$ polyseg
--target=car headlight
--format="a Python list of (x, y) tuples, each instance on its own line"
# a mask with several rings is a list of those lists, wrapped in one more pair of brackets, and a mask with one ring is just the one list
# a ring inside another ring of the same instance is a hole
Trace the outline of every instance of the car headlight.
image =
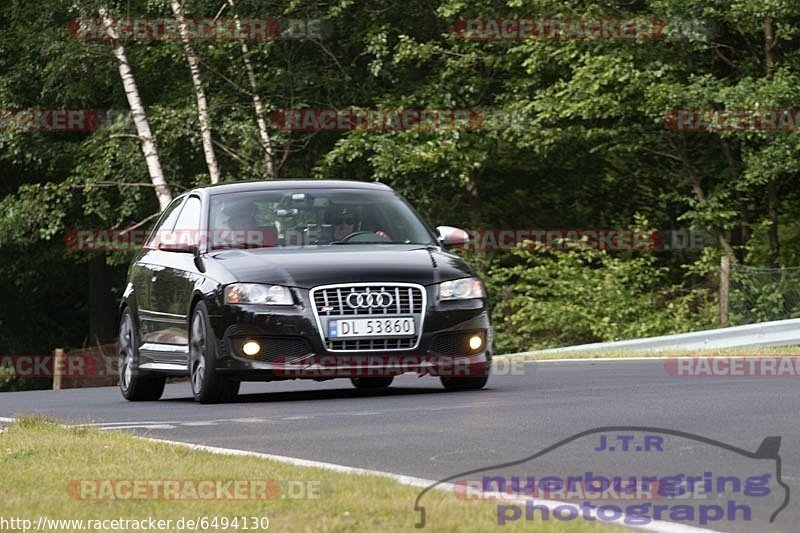
[(439, 288), (439, 296), (440, 300), (452, 300), (482, 298), (485, 297), (485, 293), (482, 282), (477, 278), (464, 278), (440, 283)]
[(247, 283), (237, 283), (226, 286), (224, 300), (226, 304), (256, 304), (279, 305), (293, 305), (294, 303), (290, 290), (286, 287), (275, 285), (267, 285)]

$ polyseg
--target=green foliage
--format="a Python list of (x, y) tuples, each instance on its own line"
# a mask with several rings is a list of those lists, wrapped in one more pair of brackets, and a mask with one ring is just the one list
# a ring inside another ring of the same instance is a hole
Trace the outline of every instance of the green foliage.
[(730, 319), (733, 324), (743, 324), (800, 317), (800, 268), (786, 269), (754, 268), (738, 265), (734, 265), (731, 271), (731, 278)]
[(0, 367), (0, 392), (15, 391), (16, 374), (12, 368), (6, 367)]
[[(797, 133), (753, 131), (672, 131), (664, 127), (664, 115), (674, 108), (731, 110), (795, 108), (800, 92), (800, 4), (791, 0), (649, 0), (631, 3), (569, 2), (558, 0), (474, 0), (335, 2), (237, 0), (235, 11), (241, 18), (272, 17), (324, 19), (335, 32), (322, 40), (250, 41), (248, 54), (266, 113), (286, 108), (471, 109), (499, 118), (474, 131), (378, 132), (288, 132), (270, 128), (278, 177), (381, 180), (398, 189), (432, 223), (478, 228), (631, 227), (642, 214), (653, 227), (709, 230), (722, 237), (743, 264), (799, 265), (800, 139)], [(119, 116), (93, 133), (0, 132), (0, 286), (6, 290), (39, 292), (40, 306), (20, 298), (0, 316), (0, 343), (20, 349), (49, 350), (55, 338), (81, 343), (86, 330), (85, 255), (65, 252), (61, 238), (71, 228), (123, 228), (150, 217), (158, 208), (109, 42), (74, 40), (65, 29), (70, 18), (97, 16), (97, 2), (8, 0), (0, 5), (0, 109), (111, 109)], [(532, 252), (476, 258), (497, 303), (499, 351), (696, 329), (713, 324), (713, 289), (721, 248), (650, 255)], [(148, 115), (166, 179), (174, 193), (208, 183), (191, 78), (179, 41), (130, 42), (125, 49)], [(262, 177), (265, 166), (240, 44), (235, 41), (193, 41), (209, 103), (212, 134), (224, 181)], [(660, 18), (672, 24), (668, 37), (655, 40), (466, 40), (452, 33), (453, 22), (469, 17)], [(104, 1), (114, 17), (173, 17), (167, 0)], [(795, 313), (780, 297), (789, 285), (772, 284), (747, 311), (759, 319)], [(216, 17), (224, 1), (185, 0), (187, 17)], [(130, 254), (107, 254), (120, 277)], [(28, 325), (48, 323), (51, 332), (37, 339)], [(74, 298), (61, 303), (47, 297), (50, 290)], [(776, 40), (767, 47), (764, 30), (771, 23)], [(772, 225), (778, 225), (778, 244), (769, 238)], [(219, 16), (234, 16), (229, 6)], [(696, 28), (681, 34), (681, 24)]]
[(492, 269), (487, 280), (497, 300), (492, 311), (497, 333), (497, 352), (501, 353), (576, 344), (627, 339), (698, 330), (715, 326), (716, 314), (712, 293), (706, 289), (683, 290), (669, 285), (666, 268), (657, 266), (657, 259), (651, 254), (624, 257), (597, 250), (581, 250), (563, 251), (545, 250), (535, 247), (513, 251), (513, 264)]

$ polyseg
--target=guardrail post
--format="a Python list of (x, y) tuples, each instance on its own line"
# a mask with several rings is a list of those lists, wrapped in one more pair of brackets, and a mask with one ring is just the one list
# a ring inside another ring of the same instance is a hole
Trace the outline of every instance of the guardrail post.
[(62, 376), (64, 364), (64, 350), (59, 348), (54, 350), (53, 355), (54, 355), (52, 367), (53, 384), (52, 389), (55, 390), (61, 390), (62, 380)]
[(719, 304), (720, 308), (720, 324), (724, 327), (728, 325), (729, 321), (729, 301), (730, 279), (730, 256), (724, 254), (721, 259), (720, 284)]

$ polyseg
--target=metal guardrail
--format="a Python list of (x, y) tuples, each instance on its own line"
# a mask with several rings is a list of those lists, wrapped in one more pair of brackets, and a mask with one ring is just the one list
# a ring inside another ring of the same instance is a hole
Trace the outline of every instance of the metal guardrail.
[(588, 344), (527, 352), (507, 355), (527, 355), (584, 352), (606, 352), (644, 350), (658, 351), (671, 350), (683, 350), (781, 346), (800, 345), (800, 319), (783, 320), (680, 334), (628, 340)]

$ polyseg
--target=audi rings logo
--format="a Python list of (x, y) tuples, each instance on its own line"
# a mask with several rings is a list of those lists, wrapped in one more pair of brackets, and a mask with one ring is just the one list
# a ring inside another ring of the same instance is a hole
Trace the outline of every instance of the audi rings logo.
[(346, 299), (348, 306), (354, 309), (384, 309), (389, 307), (393, 302), (393, 296), (389, 293), (382, 290), (381, 292), (369, 292), (357, 293), (353, 292), (348, 295)]

